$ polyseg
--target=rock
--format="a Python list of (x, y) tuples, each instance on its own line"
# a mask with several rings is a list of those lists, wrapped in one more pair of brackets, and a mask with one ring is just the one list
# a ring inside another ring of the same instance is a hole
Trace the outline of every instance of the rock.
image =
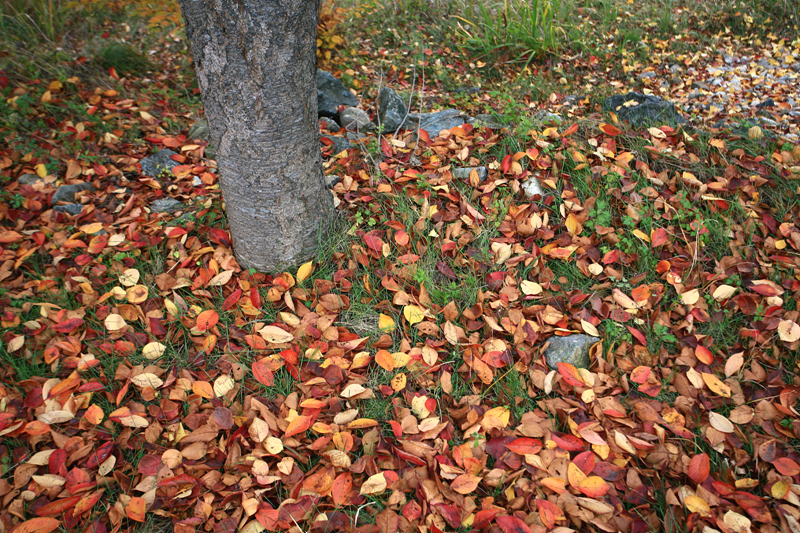
[(70, 215), (75, 216), (79, 215), (82, 211), (83, 205), (77, 204), (71, 203), (73, 204), (61, 205), (53, 206), (53, 210), (57, 212), (62, 212)]
[(328, 117), (338, 117), (340, 105), (354, 107), (358, 105), (358, 100), (342, 83), (342, 82), (330, 73), (318, 69), (316, 77), (318, 104), (318, 115)]
[(657, 75), (656, 73), (652, 71), (647, 71), (649, 72), (644, 72), (638, 75), (637, 78), (642, 80), (655, 78)]
[(76, 193), (88, 190), (92, 190), (94, 188), (91, 183), (79, 183), (75, 184), (63, 185), (59, 187), (53, 195), (51, 201), (52, 205), (55, 205), (59, 202), (63, 202), (74, 203)]
[(323, 127), (329, 131), (334, 133), (340, 131), (341, 127), (336, 121), (331, 118), (327, 117), (323, 117), (321, 120)]
[(376, 127), (371, 121), (367, 113), (364, 111), (355, 107), (348, 107), (341, 112), (340, 119), (341, 124), (347, 131), (370, 131)]
[(545, 194), (538, 180), (534, 177), (531, 177), (524, 182), (523, 181), (522, 187), (528, 199), (533, 199), (534, 196), (539, 195), (542, 199)]
[(179, 201), (172, 198), (163, 198), (154, 200), (150, 205), (151, 212), (158, 213), (163, 213), (177, 211), (185, 208), (185, 204)]
[(548, 366), (552, 369), (557, 370), (557, 363), (568, 363), (578, 368), (589, 368), (590, 364), (589, 349), (601, 339), (583, 334), (574, 334), (564, 337), (559, 337), (555, 336), (548, 338), (549, 346), (544, 354)]
[(142, 175), (153, 177), (158, 177), (161, 173), (166, 172), (171, 173), (172, 169), (180, 165), (179, 163), (171, 158), (172, 155), (178, 155), (170, 149), (163, 149), (158, 152), (139, 161), (142, 171)]
[(337, 136), (322, 135), (319, 137), (329, 139), (333, 143), (332, 154), (337, 154), (344, 150), (348, 149), (354, 146), (345, 138)]
[(697, 81), (692, 83), (691, 88), (694, 89), (699, 89), (703, 90), (710, 91), (711, 89), (709, 85), (703, 82), (697, 82)]
[(431, 137), (437, 136), (441, 130), (448, 129), (457, 126), (463, 125), (468, 117), (459, 111), (454, 109), (447, 109), (442, 111), (433, 113), (410, 113), (408, 118), (412, 121), (419, 124), (420, 129), (424, 129)]
[(776, 104), (773, 98), (767, 98), (767, 99), (760, 103), (755, 107), (760, 108), (776, 107)]
[(27, 185), (31, 186), (38, 182), (43, 181), (41, 177), (36, 174), (25, 174), (21, 176), (17, 180), (20, 185)]
[(195, 187), (199, 187), (203, 185), (202, 179), (198, 176), (194, 176), (193, 178), (192, 185)]
[(492, 129), (501, 129), (506, 126), (505, 117), (492, 115), (493, 114), (480, 114), (473, 117), (469, 117), (467, 120), (468, 123), (476, 127), (484, 127)]
[(459, 87), (452, 91), (455, 94), (477, 94), (481, 93), (480, 88), (473, 86), (468, 86), (464, 87)]
[(407, 117), (408, 110), (404, 101), (395, 91), (385, 86), (380, 92), (378, 101), (379, 107), (379, 114), (380, 124), (383, 129), (383, 133), (388, 133), (395, 132), (402, 127)]
[(342, 176), (336, 175), (325, 175), (326, 184), (327, 188), (332, 189), (334, 188), (337, 183), (341, 182), (342, 178)]
[(675, 126), (685, 122), (684, 118), (679, 114), (674, 104), (661, 98), (636, 92), (631, 92), (626, 95), (616, 95), (605, 100), (604, 109), (608, 112), (615, 112), (620, 120), (630, 122), (633, 127), (640, 127), (648, 125), (670, 125)]
[(477, 171), (479, 179), (479, 181), (484, 182), (488, 177), (488, 169), (484, 165), (479, 167), (467, 167), (452, 169), (451, 173), (454, 178), (461, 179), (469, 179), (470, 175), (473, 170)]
[(367, 134), (360, 132), (347, 132), (346, 134), (346, 138), (350, 141), (356, 141), (365, 139), (369, 136)]
[(215, 147), (211, 144), (208, 144), (205, 148), (204, 152), (204, 156), (208, 159), (216, 160), (216, 151)]
[(201, 119), (193, 123), (188, 132), (187, 137), (190, 140), (199, 139), (206, 140), (206, 141), (210, 139), (210, 130), (207, 119)]
[(723, 54), (723, 60), (725, 63), (725, 64), (729, 65), (733, 64), (733, 63), (735, 59), (734, 57), (728, 54)]
[(558, 114), (546, 111), (540, 111), (535, 114), (533, 118), (537, 121), (543, 124), (549, 124), (553, 123), (556, 124), (560, 124), (563, 122), (563, 118)]

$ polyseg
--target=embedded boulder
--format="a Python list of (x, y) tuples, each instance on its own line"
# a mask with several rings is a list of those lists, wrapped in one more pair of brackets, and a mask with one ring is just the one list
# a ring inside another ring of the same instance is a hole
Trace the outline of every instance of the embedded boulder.
[(354, 107), (358, 105), (358, 99), (331, 73), (318, 69), (316, 78), (318, 105), (318, 115), (321, 117), (338, 117), (340, 106)]
[(606, 99), (603, 107), (606, 112), (615, 112), (621, 121), (627, 121), (634, 127), (667, 125), (676, 126), (686, 122), (673, 103), (659, 97), (644, 94), (633, 91), (625, 95), (616, 95)]

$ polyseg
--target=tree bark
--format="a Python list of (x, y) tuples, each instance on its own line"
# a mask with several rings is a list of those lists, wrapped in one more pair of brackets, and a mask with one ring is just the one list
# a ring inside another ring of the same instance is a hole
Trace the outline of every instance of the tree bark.
[(319, 232), (326, 227), (334, 212), (332, 195), (326, 188), (321, 164), (316, 93), (316, 41), (319, 0), (179, 0), (212, 139), (217, 149), (217, 162), (225, 208), (233, 239), (235, 255), (242, 268), (269, 272), (291, 267), (308, 258), (316, 247)]

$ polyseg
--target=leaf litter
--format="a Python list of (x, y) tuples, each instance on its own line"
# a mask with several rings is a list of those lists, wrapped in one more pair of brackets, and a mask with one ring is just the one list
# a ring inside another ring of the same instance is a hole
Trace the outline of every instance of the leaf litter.
[[(117, 122), (119, 130), (100, 132), (91, 121), (51, 121), (55, 135), (41, 142), (60, 165), (48, 170), (49, 159), (6, 148), (0, 155), (0, 171), (21, 205), (2, 204), (2, 344), (7, 354), (0, 391), (0, 430), (5, 475), (0, 478), (4, 529), (17, 532), (66, 530), (119, 531), (154, 516), (169, 518), (176, 531), (440, 531), (646, 531), (679, 525), (688, 531), (798, 531), (800, 516), (798, 393), (800, 234), (797, 203), (782, 204), (776, 196), (797, 194), (800, 148), (784, 142), (664, 126), (635, 131), (592, 115), (524, 132), (519, 149), (509, 149), (509, 132), (463, 125), (439, 132), (401, 132), (379, 142), (379, 175), (355, 148), (326, 157), (326, 174), (343, 176), (333, 187), (347, 232), (296, 271), (268, 275), (240, 270), (231, 252), (214, 162), (204, 157), (205, 145), (165, 132), (162, 113), (113, 89), (92, 89), (75, 80), (65, 84), (33, 83), (14, 92), (41, 95), (34, 107), (74, 98)], [(562, 363), (550, 370), (542, 357), (549, 338), (576, 333), (598, 336), (589, 370)], [(171, 147), (177, 167), (159, 176), (141, 175), (142, 147), (125, 140), (124, 129), (136, 125), (151, 148)], [(92, 183), (77, 199), (83, 209), (73, 217), (54, 210), (51, 198), (58, 184)], [(74, 138), (108, 159), (67, 157), (53, 140)], [(453, 169), (487, 162), (489, 178), (453, 178)], [(189, 206), (173, 214), (157, 213), (148, 206), (169, 196)], [(532, 176), (543, 184), (545, 196), (529, 201), (521, 192), (522, 182)], [(346, 314), (372, 313), (374, 327), (347, 327)], [(43, 178), (29, 185), (17, 179), (28, 173)]]

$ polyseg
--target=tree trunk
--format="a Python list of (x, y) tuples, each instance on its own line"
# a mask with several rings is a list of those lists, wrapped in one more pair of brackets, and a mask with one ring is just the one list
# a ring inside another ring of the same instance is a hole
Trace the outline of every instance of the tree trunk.
[(308, 259), (317, 245), (319, 232), (325, 228), (333, 215), (333, 199), (326, 187), (321, 165), (316, 92), (316, 41), (319, 0), (179, 0), (212, 139), (216, 147), (220, 183), (233, 239), (235, 255), (242, 268), (270, 271), (287, 268)]

